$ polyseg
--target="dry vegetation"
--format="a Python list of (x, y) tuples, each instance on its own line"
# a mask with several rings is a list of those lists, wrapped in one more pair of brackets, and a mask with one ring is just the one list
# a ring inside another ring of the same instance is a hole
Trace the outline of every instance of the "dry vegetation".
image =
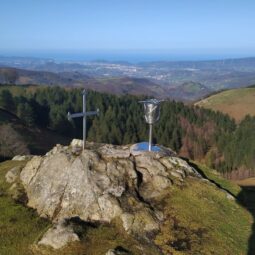
[(246, 88), (227, 90), (211, 96), (200, 101), (196, 103), (196, 105), (213, 110), (222, 112), (228, 114), (232, 117), (238, 122), (239, 122), (248, 114), (255, 117), (255, 87), (250, 88)]

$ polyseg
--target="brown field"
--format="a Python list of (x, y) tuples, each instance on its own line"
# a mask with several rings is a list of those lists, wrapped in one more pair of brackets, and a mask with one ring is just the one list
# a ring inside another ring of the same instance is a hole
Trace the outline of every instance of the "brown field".
[(251, 177), (253, 178), (249, 178), (241, 180), (235, 181), (235, 183), (236, 183), (240, 186), (246, 187), (245, 186), (251, 187), (254, 186), (255, 188), (255, 177)]
[(243, 88), (239, 89), (234, 89), (226, 91), (221, 92), (204, 99), (194, 104), (196, 105), (225, 113), (229, 115), (234, 118), (237, 122), (239, 122), (247, 115), (255, 116), (255, 88)]

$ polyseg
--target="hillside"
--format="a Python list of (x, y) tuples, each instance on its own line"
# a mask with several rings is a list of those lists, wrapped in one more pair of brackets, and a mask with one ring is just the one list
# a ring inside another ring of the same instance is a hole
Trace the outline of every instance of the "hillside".
[(0, 108), (0, 160), (5, 158), (9, 158), (14, 156), (17, 154), (40, 154), (44, 153), (50, 149), (53, 145), (59, 142), (64, 144), (69, 143), (70, 139), (62, 136), (54, 132), (44, 128), (33, 127), (29, 127), (24, 124), (16, 115), (5, 110)]
[[(227, 115), (200, 107), (196, 107), (178, 102), (165, 100), (161, 105), (161, 116), (153, 131), (153, 142), (172, 148), (181, 156), (203, 162), (223, 173), (229, 178), (240, 179), (254, 176), (254, 159), (253, 161), (255, 139), (254, 134), (255, 122), (255, 118), (248, 118), (245, 122), (238, 125)], [(82, 124), (81, 119), (69, 122), (66, 116), (67, 112), (78, 112), (82, 110), (81, 89), (66, 89), (58, 87), (8, 86), (4, 86), (0, 88), (0, 105), (8, 110), (12, 106), (12, 111), (21, 118), (24, 123), (28, 126), (38, 127), (45, 130), (53, 130), (58, 134), (69, 137), (82, 138)], [(92, 92), (88, 91), (87, 109), (92, 110), (98, 108), (100, 109), (100, 116), (88, 118), (87, 133), (88, 141), (118, 144), (129, 144), (146, 140), (148, 136), (148, 127), (144, 121), (143, 110), (142, 105), (138, 102), (145, 97), (137, 97), (128, 95), (116, 96), (104, 93)], [(62, 143), (60, 138), (59, 142), (56, 135), (56, 143)], [(235, 171), (234, 175), (230, 174)]]
[(202, 98), (207, 95), (211, 93), (213, 91), (208, 88), (200, 83), (198, 83), (190, 81), (191, 82), (186, 82), (176, 87), (170, 88), (169, 89), (169, 97), (176, 100), (185, 101), (190, 101), (197, 100), (200, 98)]
[(255, 87), (247, 87), (249, 88), (234, 89), (221, 92), (206, 98), (194, 104), (195, 105), (214, 110), (215, 111), (219, 111), (228, 114), (232, 117), (238, 122), (239, 122), (248, 114), (255, 117)]
[[(128, 255), (170, 255), (189, 255), (200, 254), (231, 255), (254, 254), (252, 243), (254, 239), (254, 233), (250, 230), (253, 220), (252, 215), (239, 204), (246, 206), (241, 198), (243, 191), (235, 184), (223, 179), (212, 170), (200, 165), (193, 164), (196, 170), (184, 161), (173, 155), (154, 155), (146, 153), (130, 156), (129, 147), (96, 144), (90, 143), (85, 154), (73, 148), (80, 143), (75, 142), (71, 147), (57, 146), (44, 157), (35, 157), (28, 163), (21, 161), (8, 161), (0, 164), (0, 205), (1, 209), (0, 226), (4, 231), (0, 231), (0, 254), (5, 255), (9, 254), (30, 255), (53, 255), (58, 254), (79, 255), (83, 254), (90, 255), (123, 254)], [(28, 206), (36, 209), (38, 213), (14, 202), (11, 197), (21, 202), (25, 188), (28, 198)], [(60, 248), (56, 248), (63, 240), (63, 233), (75, 239), (74, 243), (70, 241)], [(66, 226), (59, 231), (63, 216), (66, 220)], [(38, 214), (44, 217), (47, 215), (48, 220), (39, 218)], [(57, 233), (59, 243), (54, 239)], [(7, 173), (8, 178), (4, 180)], [(55, 246), (54, 250), (50, 245)]]

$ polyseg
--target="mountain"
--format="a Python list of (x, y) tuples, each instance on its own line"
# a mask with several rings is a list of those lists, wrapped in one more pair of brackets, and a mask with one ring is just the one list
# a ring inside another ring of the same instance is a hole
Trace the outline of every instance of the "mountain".
[(33, 71), (11, 68), (0, 68), (0, 84), (10, 84), (23, 85), (32, 84), (52, 86), (77, 87), (81, 87), (95, 91), (109, 93), (119, 95), (127, 94), (136, 95), (145, 95), (160, 98), (169, 98), (182, 101), (190, 101), (197, 100), (213, 92), (202, 84), (190, 81), (175, 87), (169, 87), (155, 83), (149, 79), (129, 77), (115, 77), (93, 78), (78, 72), (66, 72), (56, 73), (41, 71)]
[[(210, 169), (189, 163), (178, 157), (169, 149), (163, 147), (161, 152), (156, 152), (137, 151), (135, 146), (115, 146), (108, 144), (88, 143), (85, 152), (81, 148), (82, 141), (75, 140), (68, 146), (57, 145), (44, 156), (35, 156), (27, 162), (21, 161), (8, 161), (0, 164), (0, 188), (1, 192), (0, 201), (1, 214), (0, 224), (4, 232), (0, 230), (0, 252), (4, 254), (34, 255), (75, 254), (100, 255), (130, 255), (209, 254), (222, 254), (229, 255), (254, 254), (253, 245), (254, 235), (250, 228), (253, 218), (249, 213), (250, 207), (243, 202), (248, 199), (247, 194), (237, 185), (220, 177)], [(34, 208), (34, 212), (23, 205)], [(13, 199), (21, 204), (16, 204)], [(242, 205), (249, 210), (244, 209)]]
[(212, 95), (201, 100), (194, 104), (195, 105), (206, 108), (225, 113), (232, 117), (238, 122), (240, 122), (247, 115), (255, 116), (255, 87), (248, 87), (246, 88), (234, 89), (220, 92)]
[[(255, 84), (255, 58), (232, 59), (228, 59), (208, 61), (170, 61), (148, 62), (135, 64), (123, 62), (96, 61), (84, 62), (57, 62), (48, 59), (14, 58), (0, 57), (0, 66), (5, 67), (10, 67), (49, 73), (56, 73), (57, 77), (52, 76), (52, 82), (46, 79), (46, 81), (38, 80), (39, 84), (44, 83), (50, 85), (56, 83), (71, 86), (78, 86), (85, 81), (89, 82), (90, 78), (92, 84), (96, 83), (95, 80), (100, 84), (99, 80), (121, 78), (126, 77), (125, 79), (144, 79), (153, 86), (157, 86), (162, 92), (160, 97), (171, 97), (171, 92), (167, 91), (173, 89), (172, 94), (180, 87), (181, 92), (183, 84), (191, 82), (201, 84), (201, 90), (191, 94), (184, 94), (183, 98), (181, 93), (176, 92), (178, 100), (190, 101), (197, 100), (208, 90), (209, 93), (225, 89), (245, 87), (249, 85)], [(155, 92), (155, 90), (150, 91), (150, 87), (148, 83), (148, 92)]]

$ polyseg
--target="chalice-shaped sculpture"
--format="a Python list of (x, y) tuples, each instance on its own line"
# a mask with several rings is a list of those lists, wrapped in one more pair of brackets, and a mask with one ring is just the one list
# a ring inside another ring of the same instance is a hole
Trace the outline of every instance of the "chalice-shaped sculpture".
[(159, 120), (160, 116), (160, 102), (164, 101), (163, 100), (151, 99), (147, 99), (149, 100), (141, 101), (139, 102), (144, 104), (145, 117), (146, 123), (150, 124), (149, 125), (149, 143), (148, 150), (151, 151), (152, 149), (152, 132), (153, 124), (157, 122)]

